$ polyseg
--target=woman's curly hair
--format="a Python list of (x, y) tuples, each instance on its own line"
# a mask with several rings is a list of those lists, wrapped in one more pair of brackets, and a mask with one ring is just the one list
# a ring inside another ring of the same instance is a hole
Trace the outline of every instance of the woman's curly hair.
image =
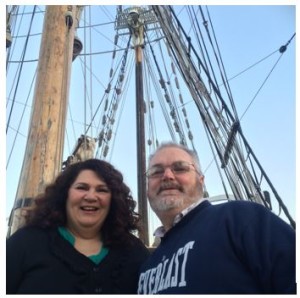
[(110, 246), (123, 243), (131, 244), (132, 237), (131, 233), (139, 230), (139, 224), (140, 217), (138, 213), (134, 211), (136, 204), (132, 197), (129, 187), (124, 183), (122, 174), (109, 163), (105, 161), (97, 159), (90, 159), (85, 161), (76, 163), (69, 166), (64, 170), (60, 174), (53, 183), (47, 186), (44, 193), (38, 196), (35, 201), (36, 206), (29, 216), (27, 225), (34, 226), (38, 226), (44, 228), (50, 228), (62, 226), (66, 226), (67, 222), (66, 211), (66, 203), (70, 187), (74, 182), (81, 171), (86, 170), (92, 170), (101, 179), (106, 183), (111, 192), (111, 203), (110, 210), (105, 220), (101, 229), (102, 240), (106, 246)]

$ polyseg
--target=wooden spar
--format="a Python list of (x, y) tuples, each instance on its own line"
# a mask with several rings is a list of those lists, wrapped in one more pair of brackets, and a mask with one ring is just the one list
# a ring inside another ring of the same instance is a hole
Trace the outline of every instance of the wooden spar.
[(144, 117), (145, 109), (144, 105), (143, 88), (142, 58), (142, 49), (140, 44), (135, 47), (136, 59), (136, 122), (137, 144), (137, 161), (138, 165), (137, 169), (138, 189), (138, 202), (139, 212), (141, 216), (142, 226), (142, 231), (139, 237), (144, 243), (145, 245), (149, 246), (148, 223), (147, 199), (146, 188), (146, 179), (145, 175), (146, 169), (145, 144), (145, 138)]
[(76, 27), (77, 17), (77, 7), (64, 5), (49, 5), (46, 9), (44, 21), (37, 76), (33, 101), (33, 107), (24, 160), (22, 167), (14, 208), (10, 219), (8, 235), (10, 235), (23, 225), (28, 209), (32, 208), (34, 197), (44, 190), (45, 185), (52, 182), (55, 176), (60, 172), (62, 164), (64, 141), (66, 112), (69, 93), (69, 84), (70, 80), (74, 35)]
[(136, 63), (136, 131), (137, 141), (137, 165), (138, 211), (141, 216), (142, 228), (139, 238), (143, 241), (145, 245), (149, 246), (149, 236), (148, 213), (146, 186), (146, 178), (145, 174), (146, 170), (145, 135), (145, 130), (144, 119), (145, 107), (143, 91), (143, 70), (142, 66), (143, 58), (144, 36), (144, 29), (145, 25), (156, 22), (155, 16), (149, 12), (138, 6), (129, 7), (123, 11), (121, 6), (119, 6), (116, 27), (118, 29), (123, 29), (128, 28), (132, 38), (135, 51)]

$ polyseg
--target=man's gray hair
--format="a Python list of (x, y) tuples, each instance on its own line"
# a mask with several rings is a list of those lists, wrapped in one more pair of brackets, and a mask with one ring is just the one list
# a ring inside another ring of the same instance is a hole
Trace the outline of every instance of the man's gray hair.
[(192, 157), (193, 161), (197, 171), (202, 175), (203, 175), (201, 168), (200, 163), (197, 152), (188, 148), (187, 146), (173, 142), (163, 142), (165, 143), (161, 143), (157, 148), (154, 153), (152, 153), (149, 157), (149, 163), (156, 154), (158, 152), (163, 149), (168, 148), (176, 148), (180, 149), (184, 151)]

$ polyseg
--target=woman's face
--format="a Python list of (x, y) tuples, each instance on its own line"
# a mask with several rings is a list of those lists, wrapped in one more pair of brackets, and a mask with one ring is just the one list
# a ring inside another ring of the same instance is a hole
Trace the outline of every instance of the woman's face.
[(83, 230), (90, 229), (95, 232), (98, 232), (101, 228), (109, 212), (111, 201), (111, 192), (104, 181), (98, 177), (94, 171), (90, 170), (82, 170), (79, 174), (74, 182), (70, 187), (66, 204), (67, 220), (67, 226), (71, 232), (75, 234)]

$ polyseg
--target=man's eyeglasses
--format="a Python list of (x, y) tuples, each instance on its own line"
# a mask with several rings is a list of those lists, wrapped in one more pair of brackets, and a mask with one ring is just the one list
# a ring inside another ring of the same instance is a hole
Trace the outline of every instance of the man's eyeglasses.
[(149, 169), (146, 173), (146, 176), (149, 178), (159, 178), (163, 177), (164, 174), (166, 169), (169, 168), (172, 172), (175, 175), (179, 175), (187, 173), (192, 169), (191, 166), (193, 166), (195, 171), (198, 172), (196, 169), (194, 164), (184, 161), (177, 161), (168, 166), (158, 165), (156, 165), (150, 168)]

